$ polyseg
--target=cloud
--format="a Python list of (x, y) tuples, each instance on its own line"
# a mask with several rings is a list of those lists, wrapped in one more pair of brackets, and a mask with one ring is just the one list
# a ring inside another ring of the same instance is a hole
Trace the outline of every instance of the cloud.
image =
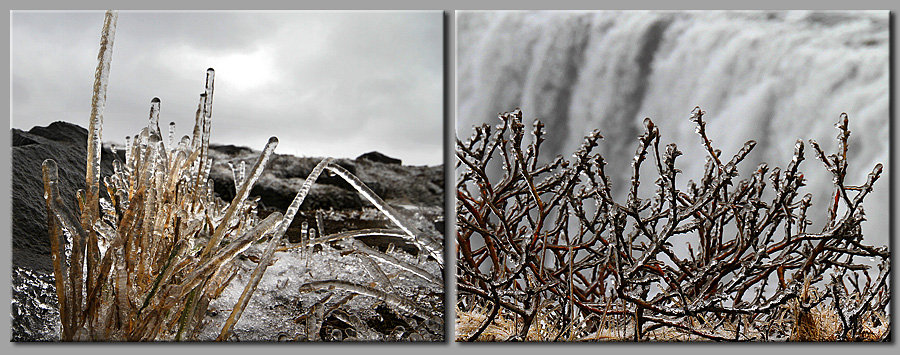
[[(150, 98), (159, 97), (162, 101), (161, 122), (175, 121), (179, 135), (189, 134), (207, 67), (216, 68), (212, 141), (261, 148), (270, 135), (280, 136), (279, 153), (312, 156), (352, 157), (375, 149), (413, 164), (442, 164), (442, 140), (443, 53), (442, 16), (440, 12), (119, 12), (104, 129), (105, 141), (120, 141), (139, 130), (148, 115)], [(99, 12), (12, 12), (13, 127), (25, 129), (62, 119), (86, 126), (90, 108), (90, 97), (103, 14)]]

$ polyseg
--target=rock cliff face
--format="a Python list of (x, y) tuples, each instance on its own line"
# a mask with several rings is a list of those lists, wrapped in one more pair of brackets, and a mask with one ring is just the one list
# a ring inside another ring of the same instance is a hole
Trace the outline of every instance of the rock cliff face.
[[(57, 339), (58, 321), (40, 311), (55, 308), (55, 302), (40, 302), (35, 294), (52, 296), (52, 272), (41, 166), (45, 159), (53, 159), (58, 163), (60, 180), (59, 188), (67, 209), (65, 213), (75, 217), (74, 207), (76, 191), (85, 185), (85, 169), (87, 129), (65, 122), (55, 122), (46, 127), (35, 127), (27, 131), (12, 128), (12, 261), (14, 281), (13, 288), (13, 341), (44, 341)], [(382, 161), (373, 161), (362, 156), (356, 159), (338, 159), (339, 163), (358, 177), (377, 194), (402, 213), (407, 214), (424, 233), (443, 234), (444, 167), (404, 166), (397, 164), (398, 160), (374, 152), (376, 156), (383, 157)], [(323, 174), (313, 187), (287, 234), (289, 241), (292, 233), (299, 235), (300, 224), (305, 221), (314, 226), (316, 211), (322, 212), (325, 230), (330, 234), (344, 229), (377, 228), (390, 226), (356, 191), (339, 177)], [(314, 158), (277, 155), (272, 158), (249, 195), (259, 197), (259, 213), (263, 215), (284, 210), (291, 202), (307, 176), (321, 158)], [(233, 172), (229, 163), (238, 168), (243, 160), (248, 171), (261, 153), (252, 149), (230, 145), (214, 145), (209, 148), (214, 165), (210, 172), (217, 196), (229, 202), (235, 193)], [(101, 176), (112, 174), (112, 160), (124, 160), (124, 150), (115, 154), (107, 147), (102, 152)], [(364, 241), (372, 245), (391, 243), (396, 241)]]
[[(87, 129), (65, 122), (55, 122), (46, 127), (35, 127), (26, 132), (18, 129), (12, 129), (12, 234), (12, 265), (39, 271), (52, 271), (49, 249), (49, 238), (47, 228), (47, 217), (42, 176), (42, 164), (45, 159), (53, 159), (58, 163), (60, 181), (59, 185), (60, 193), (66, 203), (66, 212), (71, 216), (76, 215), (72, 209), (76, 191), (85, 186)], [(112, 173), (112, 160), (114, 156), (110, 150), (104, 149), (101, 156), (101, 175), (108, 175)]]

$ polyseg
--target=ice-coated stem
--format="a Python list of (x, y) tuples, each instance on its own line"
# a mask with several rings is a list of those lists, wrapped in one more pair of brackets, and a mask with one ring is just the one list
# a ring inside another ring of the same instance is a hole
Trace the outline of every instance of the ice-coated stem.
[(205, 92), (200, 95), (200, 101), (197, 110), (195, 114), (195, 124), (191, 141), (191, 151), (198, 155), (201, 149), (202, 139), (202, 135), (204, 127), (204, 122), (205, 116), (203, 111), (205, 107), (206, 95)]
[(106, 11), (104, 25), (101, 34), (100, 50), (98, 56), (98, 64), (95, 72), (91, 113), (88, 130), (89, 134), (88, 140), (86, 182), (86, 201), (90, 207), (83, 210), (90, 221), (83, 221), (83, 229), (89, 230), (99, 212), (99, 195), (100, 163), (103, 116), (106, 102), (108, 80), (117, 20), (117, 13), (113, 11)]
[(370, 247), (357, 239), (351, 239), (351, 247), (362, 254), (379, 260), (385, 263), (393, 265), (411, 273), (435, 285), (443, 285), (443, 281), (420, 268), (400, 260), (388, 254), (381, 252)]
[[(329, 158), (322, 161), (315, 167), (298, 192), (291, 204), (287, 209), (283, 218), (279, 224), (270, 241), (259, 264), (252, 274), (250, 279), (221, 332), (217, 340), (220, 341), (226, 340), (232, 331), (235, 323), (239, 320), (244, 308), (255, 290), (280, 242), (281, 238), (291, 223), (296, 213), (310, 190), (313, 183), (332, 159)], [(241, 190), (244, 191), (248, 184), (252, 186), (256, 179), (256, 167), (254, 167), (254, 172), (251, 176), (251, 180), (244, 183)], [(277, 142), (277, 138), (271, 138)]]
[(349, 183), (361, 194), (365, 197), (393, 222), (403, 230), (409, 237), (408, 239), (412, 241), (424, 251), (430, 255), (443, 268), (442, 246), (435, 240), (426, 236), (419, 231), (409, 222), (387, 204), (362, 182), (355, 176), (342, 167), (332, 162), (326, 168), (330, 171), (340, 176)]
[(285, 215), (285, 219), (279, 227), (279, 237), (287, 230), (300, 206), (309, 192), (314, 182), (328, 165), (332, 163), (332, 158), (326, 158), (321, 161), (311, 172), (306, 179), (289, 207), (286, 210)]
[(256, 289), (261, 279), (269, 265), (275, 251), (281, 240), (280, 235), (274, 234), (270, 240), (258, 265), (254, 270), (239, 299), (232, 309), (233, 310), (226, 322), (219, 336), (216, 340), (221, 341), (227, 340), (233, 330), (233, 327), (240, 318), (245, 308)]
[(298, 244), (281, 248), (277, 251), (284, 251), (292, 249), (301, 248), (334, 241), (339, 241), (345, 239), (365, 237), (392, 237), (404, 239), (409, 239), (409, 236), (405, 232), (389, 229), (366, 229), (345, 231), (315, 238), (305, 240), (301, 240)]
[[(103, 113), (105, 108), (107, 92), (107, 87), (117, 20), (117, 13), (113, 11), (106, 11), (104, 25), (101, 34), (100, 50), (98, 56), (98, 64), (95, 72), (92, 101), (91, 115), (89, 123), (87, 147), (86, 187), (85, 206), (82, 210), (81, 222), (82, 228), (88, 232), (86, 244), (85, 256), (87, 256), (87, 275), (88, 286), (94, 278), (95, 264), (100, 261), (97, 251), (97, 238), (92, 226), (96, 218), (99, 218), (100, 170), (100, 162), (102, 147), (102, 135)], [(80, 259), (82, 244), (76, 242), (75, 258)], [(79, 282), (76, 286), (76, 303), (81, 305), (81, 300)], [(82, 277), (80, 269), (76, 276)], [(81, 263), (81, 260), (77, 260), (76, 264)]]
[(48, 226), (51, 246), (51, 257), (54, 269), (56, 290), (62, 326), (63, 339), (70, 338), (72, 331), (69, 327), (70, 323), (69, 319), (70, 313), (66, 296), (71, 287), (65, 281), (69, 279), (65, 276), (66, 270), (63, 265), (62, 254), (60, 246), (61, 229), (56, 221), (55, 215), (58, 211), (54, 206), (59, 198), (58, 181), (58, 167), (56, 162), (52, 159), (48, 159), (43, 162), (42, 167), (43, 179), (45, 192), (44, 196), (46, 201)]
[(148, 127), (150, 135), (154, 134), (161, 135), (159, 124), (160, 99), (158, 97), (154, 97), (151, 101), (151, 106)]
[(202, 119), (203, 128), (201, 151), (201, 168), (199, 172), (199, 181), (202, 182), (206, 181), (208, 177), (208, 172), (211, 164), (208, 153), (211, 128), (211, 115), (214, 87), (214, 81), (215, 73), (213, 68), (208, 68), (207, 72), (202, 112), (203, 120)]
[(413, 301), (366, 286), (340, 280), (326, 280), (322, 281), (314, 281), (300, 286), (299, 292), (308, 292), (319, 289), (332, 289), (336, 288), (380, 299), (393, 308), (400, 311), (420, 317), (426, 320), (434, 319), (438, 317), (423, 309)]
[[(243, 184), (226, 211), (224, 217), (216, 228), (212, 236), (202, 252), (201, 258), (205, 259), (209, 257), (210, 253), (222, 240), (226, 231), (230, 228), (237, 211), (239, 211), (256, 181), (257, 181), (270, 157), (278, 143), (277, 137), (271, 137), (252, 170), (251, 175)], [(289, 209), (286, 213), (290, 213)]]
[(186, 276), (182, 284), (173, 289), (173, 294), (178, 300), (203, 281), (206, 277), (211, 275), (223, 265), (248, 248), (252, 242), (261, 238), (268, 234), (271, 235), (271, 231), (283, 217), (280, 212), (274, 212), (252, 229), (224, 248), (215, 255), (194, 269), (190, 275)]
[(172, 151), (174, 151), (175, 143), (175, 136), (176, 126), (175, 122), (170, 122), (169, 126), (168, 137), (168, 149)]

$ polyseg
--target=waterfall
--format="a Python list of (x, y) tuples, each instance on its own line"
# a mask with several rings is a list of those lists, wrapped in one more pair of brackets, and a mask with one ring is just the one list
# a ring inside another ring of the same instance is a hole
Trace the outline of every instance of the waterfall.
[[(750, 138), (760, 143), (742, 165), (741, 180), (761, 162), (784, 168), (791, 159), (795, 141), (815, 139), (827, 154), (837, 151), (835, 124), (843, 111), (850, 116), (849, 185), (862, 184), (876, 163), (885, 164), (885, 172), (864, 204), (867, 220), (863, 225), (864, 234), (875, 245), (888, 244), (889, 198), (889, 12), (657, 12), (468, 12), (458, 15), (457, 55), (458, 91), (457, 137), (464, 139), (472, 134), (472, 126), (485, 122), (496, 124), (497, 113), (522, 108), (527, 123), (538, 117), (548, 126), (543, 159), (574, 153), (586, 133), (599, 127), (605, 138), (599, 149), (609, 164), (614, 189), (622, 197), (644, 117), (650, 117), (660, 128), (662, 145), (673, 141), (686, 154), (678, 160), (680, 187), (701, 175), (705, 154), (693, 125), (688, 119), (695, 105), (705, 110), (710, 138), (727, 160)], [(809, 148), (801, 170), (809, 182), (800, 192), (814, 194), (810, 215), (819, 215), (810, 231), (821, 230), (832, 188), (831, 176)]]

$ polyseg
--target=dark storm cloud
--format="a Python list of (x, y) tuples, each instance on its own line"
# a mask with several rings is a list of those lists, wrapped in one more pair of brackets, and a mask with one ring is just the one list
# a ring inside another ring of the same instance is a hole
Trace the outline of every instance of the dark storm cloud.
[[(190, 133), (207, 66), (216, 68), (212, 141), (261, 148), (271, 134), (279, 137), (281, 142), (276, 152), (295, 155), (350, 157), (375, 149), (413, 164), (440, 164), (442, 160), (442, 15), (438, 12), (121, 12), (118, 20), (104, 126), (104, 140), (123, 142), (124, 136), (136, 133), (146, 120), (151, 97), (162, 99), (161, 122), (175, 121), (180, 135)], [(12, 13), (13, 127), (26, 129), (61, 119), (86, 126), (103, 13), (96, 12), (64, 13)]]

